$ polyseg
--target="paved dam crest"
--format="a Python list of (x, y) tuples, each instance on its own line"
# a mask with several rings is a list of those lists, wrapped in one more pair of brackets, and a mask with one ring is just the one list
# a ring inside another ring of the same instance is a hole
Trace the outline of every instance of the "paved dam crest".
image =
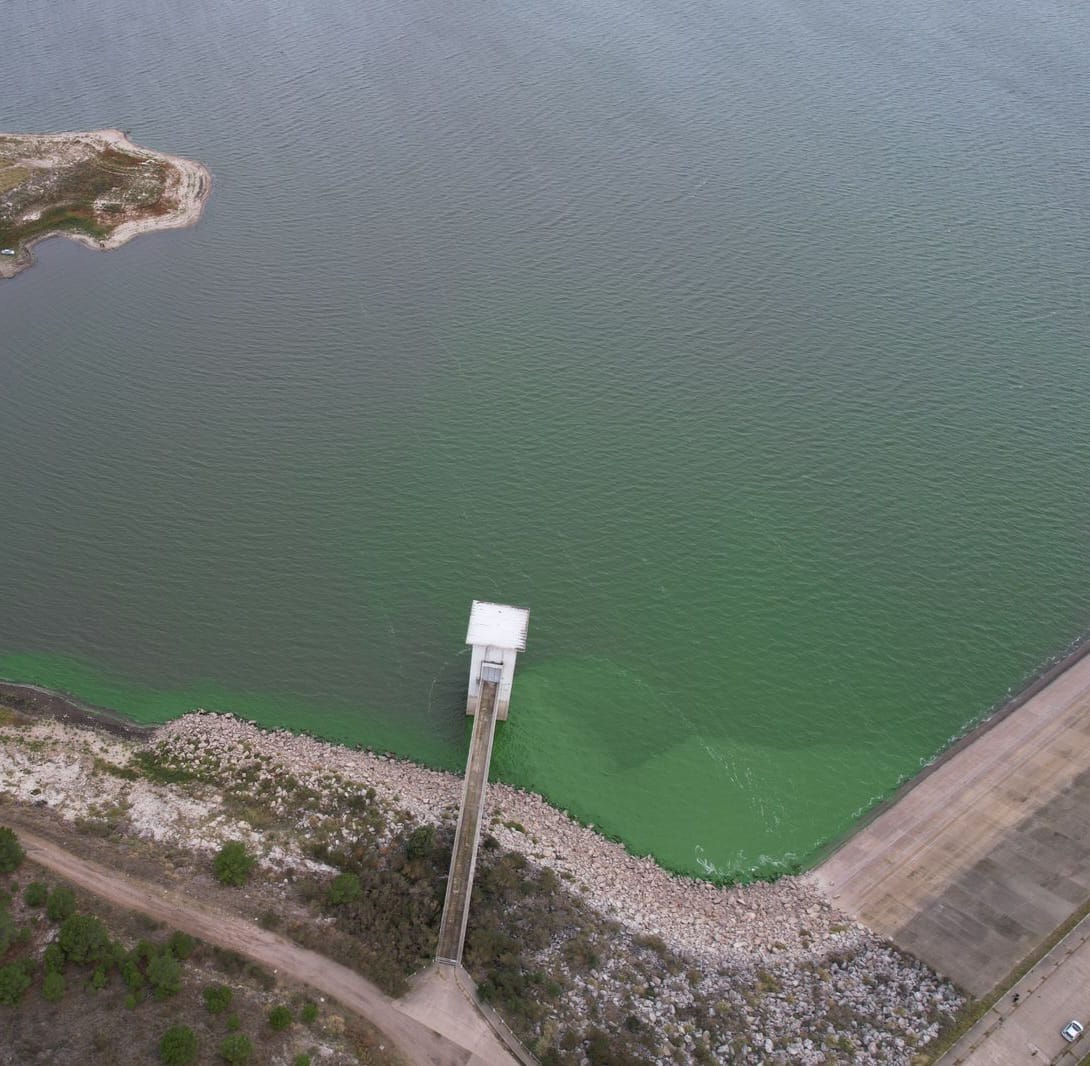
[(809, 876), (835, 903), (977, 996), (986, 994), (1047, 936), (1090, 897), (1090, 656), (1084, 655), (1049, 684), (951, 756), (850, 839)]

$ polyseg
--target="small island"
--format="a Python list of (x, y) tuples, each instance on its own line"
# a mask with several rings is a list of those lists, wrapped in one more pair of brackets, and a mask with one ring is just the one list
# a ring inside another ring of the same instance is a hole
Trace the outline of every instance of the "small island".
[(211, 174), (205, 166), (189, 160), (156, 152), (135, 145), (121, 130), (104, 130), (50, 134), (0, 134), (0, 279), (11, 277), (33, 264), (32, 245), (52, 236), (66, 236), (94, 249), (106, 250), (118, 247), (143, 232), (189, 226), (199, 219), (211, 188)]

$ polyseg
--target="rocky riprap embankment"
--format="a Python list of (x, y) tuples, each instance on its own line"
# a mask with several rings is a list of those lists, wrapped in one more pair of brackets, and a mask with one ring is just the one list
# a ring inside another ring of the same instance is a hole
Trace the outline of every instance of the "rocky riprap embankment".
[[(553, 871), (603, 918), (592, 964), (562, 968), (565, 986), (557, 1018), (538, 1024), (534, 1034), (544, 1040), (560, 1024), (593, 1027), (611, 1020), (636, 1033), (656, 1033), (652, 1061), (727, 1060), (746, 1063), (905, 1062), (963, 1002), (954, 988), (831, 906), (812, 886), (798, 878), (726, 888), (670, 875), (646, 858), (636, 858), (536, 797), (502, 785), (491, 785), (488, 830), (498, 843)], [(212, 850), (228, 839), (246, 839), (272, 868), (330, 870), (307, 855), (316, 838), (333, 848), (353, 846), (365, 836), (381, 849), (397, 831), (416, 824), (452, 825), (460, 802), (461, 778), (374, 753), (356, 751), (283, 731), (265, 731), (230, 716), (194, 713), (161, 727), (149, 743), (156, 762), (196, 775), (183, 789), (125, 772), (140, 745), (53, 722), (0, 730), (0, 791), (23, 801), (45, 803), (73, 819), (123, 821), (126, 831), (189, 848)], [(557, 970), (548, 948), (537, 962)]]
[[(570, 879), (596, 908), (643, 933), (659, 935), (669, 944), (708, 963), (817, 957), (829, 949), (843, 950), (861, 945), (871, 937), (864, 928), (837, 911), (814, 889), (797, 877), (726, 888), (669, 874), (648, 857), (638, 858), (570, 818), (535, 795), (500, 784), (488, 786), (487, 830), (502, 846), (516, 851)], [(227, 715), (191, 714), (165, 725), (156, 733), (155, 747), (172, 761), (218, 775), (239, 769), (239, 754), (285, 766), (296, 779), (309, 780), (322, 773), (377, 790), (380, 796), (408, 813), (414, 822), (438, 824), (456, 817), (463, 783), (459, 777), (386, 756), (352, 750), (284, 731), (265, 731)]]

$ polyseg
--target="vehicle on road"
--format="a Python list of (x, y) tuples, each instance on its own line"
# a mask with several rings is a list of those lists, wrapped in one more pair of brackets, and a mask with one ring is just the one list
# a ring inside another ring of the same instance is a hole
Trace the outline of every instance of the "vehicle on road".
[(1084, 1026), (1077, 1020), (1071, 1020), (1061, 1031), (1061, 1035), (1066, 1041), (1074, 1043), (1082, 1034), (1084, 1030)]

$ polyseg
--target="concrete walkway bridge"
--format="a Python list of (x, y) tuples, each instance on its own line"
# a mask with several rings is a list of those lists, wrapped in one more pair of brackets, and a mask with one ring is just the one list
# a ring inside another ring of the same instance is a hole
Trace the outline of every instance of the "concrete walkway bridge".
[(454, 844), (435, 960), (441, 965), (460, 966), (468, 918), (480, 831), (485, 805), (488, 775), (497, 721), (507, 719), (516, 657), (525, 647), (529, 613), (527, 609), (474, 600), (466, 641), (473, 648), (466, 713), (474, 718), (459, 818)]

